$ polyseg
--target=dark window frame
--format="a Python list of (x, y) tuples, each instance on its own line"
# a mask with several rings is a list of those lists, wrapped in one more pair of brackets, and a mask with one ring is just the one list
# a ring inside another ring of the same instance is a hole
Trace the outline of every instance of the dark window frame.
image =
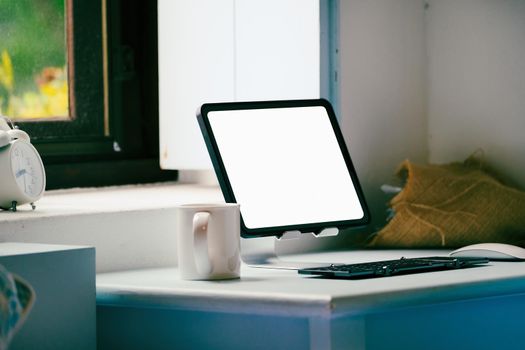
[(18, 126), (32, 135), (32, 141), (42, 156), (47, 176), (47, 189), (128, 184), (177, 180), (177, 171), (160, 170), (159, 151), (157, 32), (157, 1), (93, 0), (66, 0), (68, 16), (68, 42), (69, 52), (70, 98), (72, 121), (49, 120), (36, 122), (32, 121), (17, 122)]

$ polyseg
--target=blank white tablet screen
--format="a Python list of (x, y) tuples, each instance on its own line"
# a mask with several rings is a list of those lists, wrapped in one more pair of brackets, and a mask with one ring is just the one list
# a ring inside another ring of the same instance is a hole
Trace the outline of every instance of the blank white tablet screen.
[(208, 117), (236, 202), (240, 204), (242, 216), (246, 227), (250, 229), (361, 219), (364, 213), (325, 108), (321, 106), (272, 108), (220, 111), (209, 111)]

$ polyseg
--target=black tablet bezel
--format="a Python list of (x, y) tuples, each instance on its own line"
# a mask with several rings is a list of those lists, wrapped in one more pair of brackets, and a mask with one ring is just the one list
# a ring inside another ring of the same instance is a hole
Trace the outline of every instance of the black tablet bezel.
[(311, 100), (289, 100), (221, 103), (207, 103), (202, 105), (197, 113), (197, 119), (216, 174), (225, 200), (229, 203), (237, 203), (235, 196), (208, 118), (208, 113), (213, 111), (259, 109), (286, 108), (320, 106), (326, 109), (348, 170), (352, 180), (364, 214), (362, 218), (353, 220), (334, 221), (302, 224), (298, 225), (277, 226), (258, 228), (246, 228), (242, 215), (242, 205), (241, 209), (241, 236), (245, 238), (251, 238), (267, 236), (275, 236), (279, 237), (288, 231), (299, 231), (304, 234), (310, 232), (317, 234), (328, 228), (336, 228), (341, 229), (366, 225), (370, 220), (370, 214), (355, 170), (331, 104), (326, 99), (313, 99)]

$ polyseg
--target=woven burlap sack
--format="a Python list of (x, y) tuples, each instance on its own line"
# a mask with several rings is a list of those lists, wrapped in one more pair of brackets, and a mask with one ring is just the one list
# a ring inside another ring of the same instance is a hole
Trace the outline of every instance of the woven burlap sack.
[(401, 192), (392, 199), (390, 204), (395, 213), (392, 219), (373, 239), (369, 245), (375, 247), (395, 248), (393, 247), (424, 248), (440, 247), (455, 248), (471, 244), (486, 242), (498, 242), (525, 246), (525, 192), (504, 185), (485, 170), (481, 169), (480, 163), (470, 159), (463, 163), (458, 163), (443, 165), (419, 165), (406, 160), (400, 165), (397, 175), (406, 179), (406, 184)]

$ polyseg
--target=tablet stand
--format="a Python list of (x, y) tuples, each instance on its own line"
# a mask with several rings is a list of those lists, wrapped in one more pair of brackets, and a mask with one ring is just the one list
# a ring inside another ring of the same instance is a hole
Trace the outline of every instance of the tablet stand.
[[(279, 238), (272, 236), (268, 237), (248, 238), (241, 238), (241, 255), (243, 262), (252, 267), (274, 269), (284, 269), (295, 270), (303, 268), (327, 266), (332, 264), (320, 262), (317, 263), (281, 260), (276, 252), (276, 243), (278, 240), (297, 239), (303, 235), (300, 231), (287, 231)], [(333, 236), (337, 235), (340, 231), (336, 228), (329, 228), (322, 231), (318, 234), (311, 233), (313, 236), (320, 239), (324, 237)]]

